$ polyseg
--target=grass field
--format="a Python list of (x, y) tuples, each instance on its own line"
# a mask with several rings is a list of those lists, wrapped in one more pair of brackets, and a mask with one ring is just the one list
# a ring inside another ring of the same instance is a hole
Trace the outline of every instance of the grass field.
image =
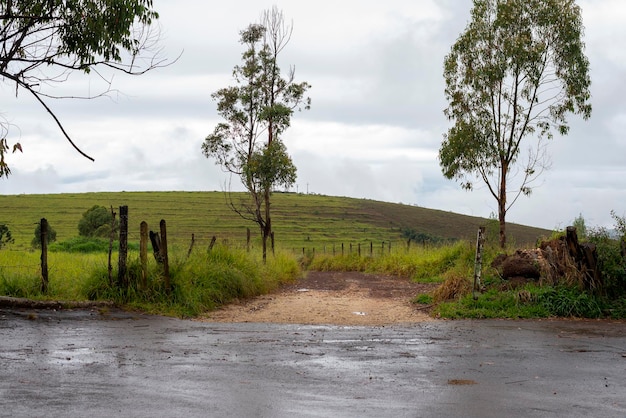
[[(78, 236), (77, 225), (83, 213), (95, 204), (113, 208), (117, 212), (120, 205), (129, 206), (129, 240), (139, 242), (139, 223), (146, 220), (150, 229), (158, 231), (160, 219), (165, 219), (168, 227), (168, 239), (173, 245), (188, 246), (194, 233), (197, 246), (207, 246), (212, 236), (231, 243), (245, 245), (246, 229), (250, 227), (254, 243), (258, 245), (259, 232), (254, 223), (244, 220), (230, 209), (224, 192), (100, 192), (96, 193), (0, 196), (0, 222), (8, 225), (16, 242), (10, 247), (17, 250), (29, 248), (37, 224), (44, 216), (57, 234), (57, 242)], [(274, 193), (273, 198), (273, 223), (277, 247), (285, 249), (329, 250), (333, 245), (337, 247), (361, 244), (369, 249), (370, 241), (379, 249), (383, 242), (398, 246), (407, 244), (401, 230), (408, 228), (439, 238), (474, 239), (478, 226), (494, 222), (485, 219), (413, 206), (362, 199), (290, 193)], [(534, 244), (538, 237), (549, 235), (551, 231), (533, 227), (508, 224), (509, 239), (518, 245)], [(233, 199), (246, 198), (244, 193), (235, 193)]]

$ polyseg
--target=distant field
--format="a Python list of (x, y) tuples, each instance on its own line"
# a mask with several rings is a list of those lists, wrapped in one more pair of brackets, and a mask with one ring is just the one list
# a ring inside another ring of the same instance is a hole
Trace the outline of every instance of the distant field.
[[(78, 236), (77, 225), (83, 213), (95, 204), (113, 208), (117, 212), (120, 205), (129, 206), (129, 240), (139, 242), (139, 223), (146, 220), (150, 229), (158, 231), (160, 219), (165, 219), (168, 227), (168, 241), (175, 245), (188, 246), (194, 233), (197, 246), (207, 246), (212, 236), (238, 244), (245, 244), (247, 227), (251, 229), (253, 239), (257, 243), (259, 234), (255, 224), (240, 217), (229, 209), (224, 192), (104, 192), (96, 193), (0, 196), (0, 223), (7, 223), (15, 239), (14, 249), (30, 247), (36, 224), (44, 216), (57, 233), (57, 242)], [(273, 197), (273, 222), (277, 246), (284, 248), (330, 250), (334, 244), (339, 249), (341, 244), (368, 245), (372, 241), (378, 248), (383, 241), (395, 245), (407, 245), (402, 235), (402, 229), (407, 228), (441, 238), (463, 238), (474, 239), (478, 226), (488, 224), (486, 219), (413, 206), (360, 199), (290, 193), (276, 193)], [(549, 235), (551, 231), (533, 227), (508, 224), (509, 238), (520, 245), (535, 242), (538, 237)], [(234, 199), (245, 198), (244, 193), (235, 193)]]

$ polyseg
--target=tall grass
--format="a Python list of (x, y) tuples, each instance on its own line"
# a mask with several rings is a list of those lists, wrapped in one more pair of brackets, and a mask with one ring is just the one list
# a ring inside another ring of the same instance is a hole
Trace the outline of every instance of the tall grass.
[(473, 264), (474, 250), (468, 242), (460, 241), (453, 244), (437, 246), (417, 246), (409, 250), (401, 249), (375, 256), (360, 256), (354, 253), (346, 255), (316, 255), (309, 261), (308, 268), (312, 270), (323, 271), (358, 271), (408, 277), (420, 282), (442, 282), (450, 271), (459, 271), (466, 272)]
[[(145, 288), (138, 284), (141, 270), (138, 253), (134, 251), (129, 252), (128, 272), (131, 284), (129, 290), (121, 291), (117, 286), (117, 269), (112, 271), (113, 283), (109, 282), (106, 253), (71, 253), (57, 252), (49, 253), (49, 287), (47, 295), (40, 292), (39, 253), (27, 252), (0, 251), (0, 287), (0, 294), (11, 296), (45, 300), (109, 300), (124, 306), (141, 309), (148, 312), (182, 316), (195, 316), (236, 299), (241, 299), (272, 291), (280, 285), (295, 280), (301, 273), (297, 259), (288, 253), (278, 253), (264, 264), (259, 256), (218, 244), (210, 251), (195, 251), (188, 259), (185, 251), (172, 249), (170, 261), (171, 291), (166, 291), (161, 267), (150, 257), (148, 265), (148, 279)], [(117, 260), (117, 253), (112, 259)]]

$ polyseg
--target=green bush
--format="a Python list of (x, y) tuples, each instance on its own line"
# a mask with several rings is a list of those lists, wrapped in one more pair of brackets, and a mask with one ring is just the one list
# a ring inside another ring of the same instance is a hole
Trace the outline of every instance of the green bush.
[(14, 240), (10, 231), (10, 230), (6, 224), (0, 224), (0, 249), (7, 245), (7, 244), (15, 242), (14, 241)]
[[(36, 249), (41, 247), (41, 224), (39, 221), (34, 231), (34, 236), (31, 242), (31, 247)], [(56, 241), (57, 232), (51, 227), (48, 222), (47, 240), (48, 245), (49, 244)]]
[(596, 228), (588, 231), (588, 238), (590, 242), (596, 245), (598, 260), (598, 267), (603, 279), (603, 286), (604, 294), (610, 299), (618, 299), (623, 296), (626, 296), (626, 259), (622, 253), (622, 242), (626, 236), (626, 220), (622, 217), (617, 216), (612, 210), (611, 214), (616, 222), (615, 229), (619, 235), (618, 239), (609, 231), (605, 228)]
[(108, 238), (112, 231), (112, 226), (114, 231), (119, 228), (119, 224), (117, 220), (114, 221), (113, 215), (105, 206), (95, 205), (85, 212), (84, 212), (78, 224), (79, 235), (85, 237), (103, 237)]

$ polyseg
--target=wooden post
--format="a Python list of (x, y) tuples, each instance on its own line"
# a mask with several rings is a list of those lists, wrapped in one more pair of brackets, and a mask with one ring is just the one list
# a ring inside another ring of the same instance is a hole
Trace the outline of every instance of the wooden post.
[(391, 253), (391, 240), (388, 244), (388, 252)]
[(342, 242), (341, 247), (341, 255), (344, 256), (344, 245)]
[(484, 240), (485, 227), (480, 226), (478, 230), (477, 237), (476, 249), (475, 264), (474, 273), (473, 296), (475, 301), (478, 297), (477, 292), (480, 291), (480, 283), (482, 267), (482, 252), (483, 248)]
[(118, 286), (124, 290), (128, 289), (127, 263), (128, 241), (128, 206), (119, 206), (120, 222), (119, 248), (118, 267)]
[(208, 250), (210, 252), (215, 244), (216, 240), (216, 236), (213, 236), (209, 245)]
[(166, 222), (163, 218), (160, 222), (160, 227), (161, 245), (160, 254), (163, 261), (163, 270), (165, 285), (165, 289), (168, 294), (171, 289), (169, 269), (168, 251), (167, 242)]
[(247, 228), (247, 233), (246, 244), (247, 252), (251, 251), (250, 250), (251, 233), (250, 228)]
[(411, 239), (410, 237), (407, 241), (407, 253), (410, 249)]
[(270, 235), (271, 243), (271, 249), (273, 256), (275, 253), (275, 238), (274, 231), (272, 231)]
[(361, 254), (361, 243), (358, 243), (358, 255), (360, 258)]
[(46, 218), (42, 218), (40, 222), (40, 226), (41, 254), (41, 292), (46, 294), (48, 290), (48, 260), (47, 255), (48, 233), (48, 223)]
[(187, 253), (187, 260), (190, 257), (193, 247), (195, 243), (195, 236), (193, 232), (191, 236), (191, 241), (190, 246)]
[(373, 257), (373, 243), (374, 242), (370, 241), (370, 256)]
[(146, 289), (147, 285), (147, 252), (148, 230), (148, 225), (146, 221), (142, 221), (140, 225), (140, 252), (141, 274), (141, 282), (140, 284), (142, 289)]
[(109, 285), (113, 287), (113, 282), (112, 271), (113, 269), (112, 262), (113, 242), (115, 238), (115, 221), (116, 213), (111, 205), (111, 208), (110, 206), (112, 218), (111, 225), (111, 229), (109, 239), (108, 262), (108, 275)]
[(156, 261), (160, 264), (162, 263), (161, 254), (161, 242), (159, 234), (152, 231), (149, 231), (149, 236), (151, 243), (153, 251), (153, 255)]

